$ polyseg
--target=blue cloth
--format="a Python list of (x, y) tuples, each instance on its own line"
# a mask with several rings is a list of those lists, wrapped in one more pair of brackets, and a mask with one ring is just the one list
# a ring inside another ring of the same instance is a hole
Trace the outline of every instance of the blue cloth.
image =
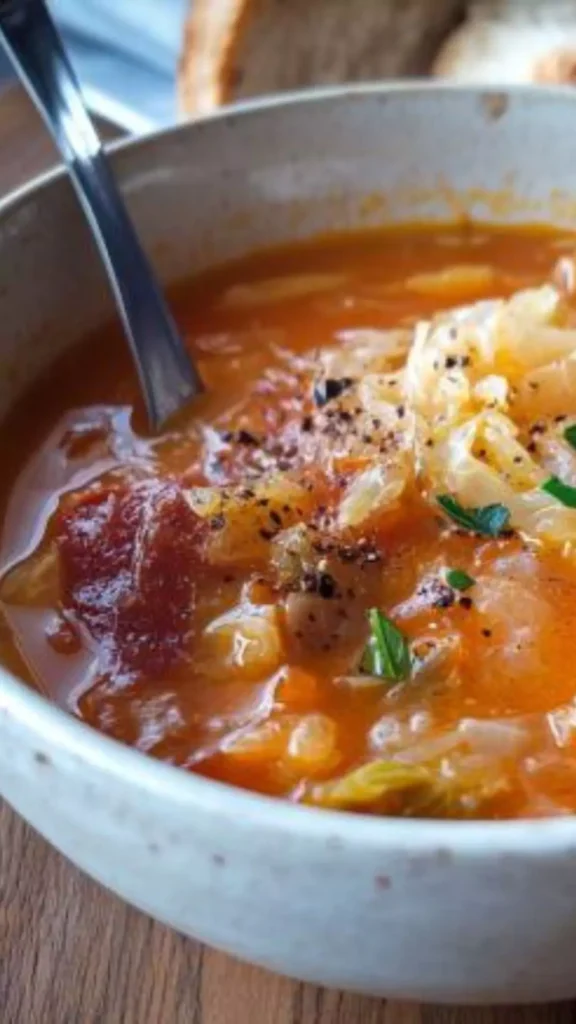
[(184, 20), (189, 6), (188, 0), (51, 0), (50, 6), (60, 25), (69, 52), (91, 108), (136, 132), (172, 122), (176, 117), (175, 74), (181, 44)]

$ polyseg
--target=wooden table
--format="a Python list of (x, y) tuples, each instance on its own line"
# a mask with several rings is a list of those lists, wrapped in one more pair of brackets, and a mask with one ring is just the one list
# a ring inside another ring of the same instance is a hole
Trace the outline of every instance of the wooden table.
[[(550, 1007), (489, 1010), (421, 1007), (352, 996), (293, 982), (247, 966), (183, 938), (132, 909), (81, 874), (27, 827), (7, 806), (0, 804), (0, 1024), (571, 1024), (576, 1021), (576, 1006), (567, 1004)], [(18, 90), (0, 96), (0, 194), (54, 162), (54, 155), (35, 113)]]

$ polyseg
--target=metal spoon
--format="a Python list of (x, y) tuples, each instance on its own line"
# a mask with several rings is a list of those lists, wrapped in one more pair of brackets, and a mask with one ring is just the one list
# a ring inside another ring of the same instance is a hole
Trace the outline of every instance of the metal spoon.
[(202, 391), (202, 384), (181, 339), (156, 277), (140, 244), (85, 106), (78, 82), (69, 62), (60, 37), (43, 0), (0, 0), (0, 37), (24, 84), (44, 119), (66, 164), (106, 268), (138, 373), (151, 427), (156, 430), (191, 398)]

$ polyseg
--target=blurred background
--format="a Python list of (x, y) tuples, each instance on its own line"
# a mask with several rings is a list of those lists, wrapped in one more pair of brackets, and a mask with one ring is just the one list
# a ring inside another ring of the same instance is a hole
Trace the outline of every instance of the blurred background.
[[(51, 9), (58, 20), (92, 111), (131, 132), (138, 132), (173, 121), (176, 115), (175, 76), (188, 0), (51, 0)], [(0, 79), (7, 85), (13, 76), (5, 55), (0, 51)]]
[[(485, 83), (531, 82), (576, 85), (576, 0), (282, 0), (259, 0), (258, 4), (245, 0), (49, 0), (93, 113), (111, 127), (136, 134), (171, 123), (180, 114), (194, 115), (209, 112), (222, 103), (281, 90), (345, 81), (430, 76)], [(14, 81), (8, 62), (0, 51), (0, 88)], [(181, 75), (177, 73), (182, 54)]]

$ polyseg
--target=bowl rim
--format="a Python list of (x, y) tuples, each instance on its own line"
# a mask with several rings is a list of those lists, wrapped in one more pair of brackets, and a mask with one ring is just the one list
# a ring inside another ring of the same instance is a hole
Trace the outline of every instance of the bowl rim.
[[(375, 851), (393, 847), (407, 848), (412, 852), (443, 852), (486, 860), (497, 860), (504, 855), (532, 857), (576, 855), (576, 815), (501, 821), (383, 818), (362, 814), (311, 807), (248, 791), (163, 762), (94, 729), (37, 691), (0, 664), (0, 714), (28, 733), (38, 755), (43, 756), (45, 746), (56, 746), (69, 757), (141, 791), (187, 808), (242, 822), (242, 826), (277, 832), (324, 844), (337, 841), (345, 847)], [(105, 147), (114, 159), (126, 152), (138, 152), (161, 140), (196, 131), (213, 122), (237, 121), (267, 111), (311, 104), (320, 106), (349, 98), (426, 97), (458, 95), (471, 100), (495, 97), (525, 98), (548, 105), (568, 100), (575, 104), (576, 94), (570, 86), (545, 87), (526, 85), (489, 86), (412, 80), (371, 82), (292, 91), (231, 104), (203, 116), (156, 129), (134, 138), (121, 138)], [(66, 168), (59, 165), (37, 176), (0, 200), (0, 221), (31, 198), (41, 199), (44, 191), (67, 178)]]

